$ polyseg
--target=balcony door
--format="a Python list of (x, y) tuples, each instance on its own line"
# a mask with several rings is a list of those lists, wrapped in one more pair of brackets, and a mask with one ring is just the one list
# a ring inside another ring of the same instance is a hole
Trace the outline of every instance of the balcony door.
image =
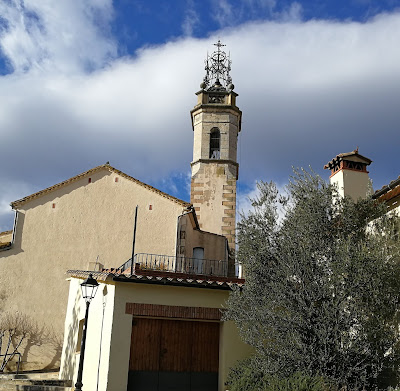
[(193, 272), (196, 274), (203, 274), (204, 272), (204, 248), (202, 247), (197, 247), (193, 248)]

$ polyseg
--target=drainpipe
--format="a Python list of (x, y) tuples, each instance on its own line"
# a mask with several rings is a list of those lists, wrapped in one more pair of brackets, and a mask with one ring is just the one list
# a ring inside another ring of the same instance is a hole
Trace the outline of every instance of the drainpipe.
[(16, 229), (18, 218), (18, 210), (15, 210), (15, 214), (13, 227), (13, 231), (11, 245), (12, 247), (15, 241), (16, 231)]
[(131, 272), (130, 277), (132, 277), (133, 276), (134, 264), (135, 246), (136, 238), (137, 215), (138, 213), (138, 205), (136, 205), (135, 211), (134, 224), (133, 241), (132, 246), (131, 265)]

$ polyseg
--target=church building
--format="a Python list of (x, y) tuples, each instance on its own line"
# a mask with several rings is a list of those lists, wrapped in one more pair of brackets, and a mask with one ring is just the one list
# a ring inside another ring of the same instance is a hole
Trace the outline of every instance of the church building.
[(76, 381), (86, 303), (81, 296), (80, 285), (91, 273), (101, 286), (91, 305), (86, 352), (87, 360), (84, 368), (83, 383), (91, 389), (106, 390), (161, 390), (174, 384), (182, 384), (182, 390), (223, 390), (229, 368), (248, 354), (250, 348), (241, 342), (234, 323), (223, 321), (223, 309), (231, 289), (240, 288), (245, 281), (238, 276), (234, 261), (236, 200), (236, 182), (238, 177), (237, 138), (241, 123), (241, 112), (236, 105), (236, 94), (229, 74), (231, 61), (218, 41), (215, 52), (206, 59), (206, 75), (197, 94), (197, 103), (191, 113), (194, 138), (190, 203), (171, 196), (140, 181), (106, 163), (12, 203), (15, 214), (14, 230), (0, 234), (0, 270), (6, 311), (21, 313), (42, 330), (40, 344), (25, 342), (20, 348), (22, 355), (21, 370), (47, 370), (60, 367), (60, 378)]

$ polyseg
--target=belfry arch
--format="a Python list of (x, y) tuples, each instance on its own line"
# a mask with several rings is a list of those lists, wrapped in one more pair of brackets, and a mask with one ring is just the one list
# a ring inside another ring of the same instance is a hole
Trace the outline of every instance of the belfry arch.
[(220, 159), (220, 130), (216, 127), (215, 127), (211, 129), (210, 134), (210, 151), (209, 155), (210, 159)]

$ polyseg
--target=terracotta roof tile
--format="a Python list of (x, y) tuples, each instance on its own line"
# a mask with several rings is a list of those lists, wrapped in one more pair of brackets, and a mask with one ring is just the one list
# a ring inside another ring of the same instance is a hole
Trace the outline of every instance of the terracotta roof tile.
[(400, 195), (400, 186), (398, 186), (395, 188), (390, 190), (384, 194), (379, 197), (379, 200), (389, 201), (394, 198)]
[(80, 278), (85, 279), (89, 277), (89, 274), (92, 274), (94, 278), (98, 281), (104, 281), (109, 280), (111, 279), (113, 275), (112, 273), (104, 272), (89, 271), (81, 270), (68, 270), (67, 273), (68, 274), (72, 277)]
[(376, 198), (387, 201), (399, 195), (400, 193), (400, 175), (398, 178), (392, 181), (387, 185), (384, 186), (380, 189), (376, 191), (372, 197), (372, 198), (376, 199)]
[(179, 199), (161, 191), (134, 178), (113, 167), (108, 164), (98, 166), (64, 181), (20, 199), (15, 201), (11, 203), (12, 208), (16, 208), (32, 200), (57, 190), (65, 186), (75, 182), (89, 175), (104, 169), (117, 174), (137, 184), (146, 188), (151, 191), (156, 193), (163, 197), (172, 201), (184, 207), (189, 207), (191, 204), (185, 201)]
[(324, 169), (331, 169), (335, 164), (335, 163), (339, 162), (344, 159), (342, 158), (347, 158), (353, 156), (355, 156), (361, 160), (363, 160), (366, 165), (372, 164), (372, 160), (358, 153), (358, 147), (357, 149), (351, 152), (345, 153), (341, 153), (339, 154), (325, 165), (324, 164)]
[(166, 272), (162, 273), (155, 271), (152, 273), (149, 272), (145, 274), (133, 274), (131, 277), (127, 272), (122, 273), (116, 269), (108, 269), (101, 272), (96, 272), (76, 270), (68, 270), (67, 273), (72, 277), (86, 279), (91, 272), (94, 278), (101, 281), (111, 280), (122, 282), (154, 283), (166, 285), (198, 287), (214, 289), (221, 289), (225, 290), (230, 289), (234, 286), (242, 287), (245, 283), (245, 279), (212, 276), (197, 276), (194, 279), (194, 276), (188, 276), (184, 277), (181, 275)]

